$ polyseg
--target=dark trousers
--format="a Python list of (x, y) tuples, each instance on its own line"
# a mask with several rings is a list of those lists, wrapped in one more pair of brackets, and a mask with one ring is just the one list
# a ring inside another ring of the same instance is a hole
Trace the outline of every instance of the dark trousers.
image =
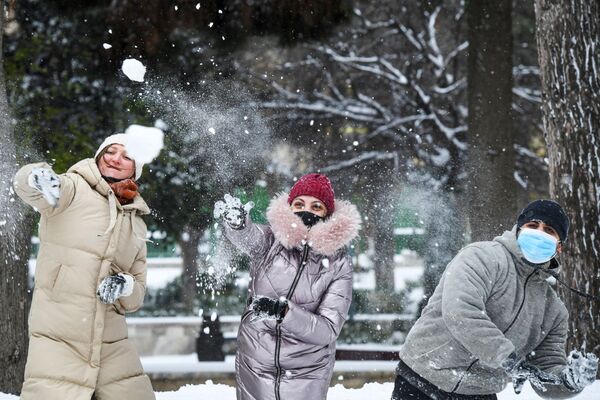
[(421, 377), (413, 371), (401, 361), (399, 362), (403, 364), (399, 369), (403, 375), (396, 375), (395, 386), (392, 395), (392, 400), (497, 400), (496, 394), (488, 395), (464, 395), (445, 392)]

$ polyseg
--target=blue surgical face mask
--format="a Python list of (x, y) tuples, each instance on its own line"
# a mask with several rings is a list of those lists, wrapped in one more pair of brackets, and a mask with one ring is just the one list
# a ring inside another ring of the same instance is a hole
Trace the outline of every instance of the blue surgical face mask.
[(555, 256), (557, 251), (558, 241), (556, 238), (549, 234), (539, 230), (527, 228), (522, 228), (519, 234), (517, 241), (526, 260), (534, 264), (542, 264), (548, 262)]

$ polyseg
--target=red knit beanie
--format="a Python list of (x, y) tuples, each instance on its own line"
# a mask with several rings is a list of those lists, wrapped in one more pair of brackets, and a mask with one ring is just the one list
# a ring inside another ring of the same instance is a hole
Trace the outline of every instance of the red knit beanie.
[(295, 184), (290, 191), (288, 199), (288, 203), (291, 204), (294, 199), (302, 195), (312, 196), (320, 200), (326, 206), (328, 215), (334, 213), (334, 199), (335, 197), (332, 185), (328, 177), (321, 174), (312, 173), (302, 176)]

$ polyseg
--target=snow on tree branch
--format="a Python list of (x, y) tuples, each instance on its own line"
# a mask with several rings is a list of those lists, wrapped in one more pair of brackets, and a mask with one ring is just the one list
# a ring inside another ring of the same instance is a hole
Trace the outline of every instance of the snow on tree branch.
[[(403, 9), (402, 13), (391, 14), (369, 5), (354, 9), (355, 22), (350, 28), (344, 28), (329, 41), (309, 46), (309, 54), (301, 60), (286, 60), (282, 65), (282, 79), (270, 81), (272, 95), (259, 106), (275, 111), (275, 117), (310, 120), (319, 118), (345, 125), (364, 127), (366, 133), (348, 139), (360, 144), (360, 148), (355, 148), (350, 159), (335, 162), (329, 166), (334, 170), (372, 161), (376, 155), (394, 154), (393, 158), (432, 168), (441, 181), (458, 182), (464, 175), (461, 164), (467, 149), (466, 60), (467, 43), (464, 16), (464, 4), (461, 0), (439, 6), (429, 13), (418, 7)], [(539, 67), (518, 64), (512, 69), (515, 81), (513, 108), (521, 115), (528, 115), (529, 108), (540, 103)], [(350, 157), (348, 152), (339, 157)]]
[[(434, 11), (416, 16), (402, 15), (405, 21), (388, 18), (378, 20), (370, 18), (367, 10), (353, 10), (361, 23), (349, 32), (343, 32), (330, 42), (310, 47), (313, 51), (301, 62), (287, 60), (282, 67), (291, 79), (311, 69), (317, 83), (314, 88), (297, 91), (272, 80), (273, 96), (260, 106), (283, 113), (287, 118), (310, 118), (340, 118), (344, 121), (366, 125), (369, 131), (356, 142), (366, 146), (362, 153), (350, 159), (332, 164), (332, 169), (345, 168), (377, 159), (420, 159), (434, 168), (455, 168), (450, 174), (459, 176), (459, 163), (450, 163), (451, 159), (466, 151), (465, 69), (453, 61), (466, 56), (467, 42), (457, 32), (444, 30), (444, 41), (440, 42), (439, 34), (445, 22), (441, 19), (450, 17), (452, 26), (456, 24), (454, 18), (459, 12), (442, 12), (442, 7), (437, 7)], [(381, 150), (373, 151), (367, 144), (379, 139)], [(290, 110), (299, 111), (290, 115)], [(387, 140), (391, 146), (384, 145)]]
[(370, 152), (365, 152), (353, 158), (328, 165), (327, 167), (321, 169), (321, 171), (325, 173), (329, 173), (335, 171), (348, 168), (359, 164), (363, 164), (366, 162), (372, 162), (386, 160), (395, 160), (397, 156), (392, 153), (372, 151)]

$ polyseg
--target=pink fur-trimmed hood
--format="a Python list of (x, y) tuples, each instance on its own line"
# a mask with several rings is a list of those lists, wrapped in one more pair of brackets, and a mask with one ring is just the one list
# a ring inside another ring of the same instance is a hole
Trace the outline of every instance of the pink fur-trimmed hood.
[(275, 238), (288, 250), (302, 245), (306, 240), (317, 253), (327, 256), (332, 256), (340, 249), (349, 244), (357, 236), (361, 226), (360, 214), (355, 206), (349, 202), (341, 200), (335, 200), (335, 212), (324, 221), (318, 223), (309, 229), (304, 225), (300, 217), (296, 216), (291, 209), (287, 201), (287, 194), (283, 193), (275, 197), (270, 204), (266, 214)]

